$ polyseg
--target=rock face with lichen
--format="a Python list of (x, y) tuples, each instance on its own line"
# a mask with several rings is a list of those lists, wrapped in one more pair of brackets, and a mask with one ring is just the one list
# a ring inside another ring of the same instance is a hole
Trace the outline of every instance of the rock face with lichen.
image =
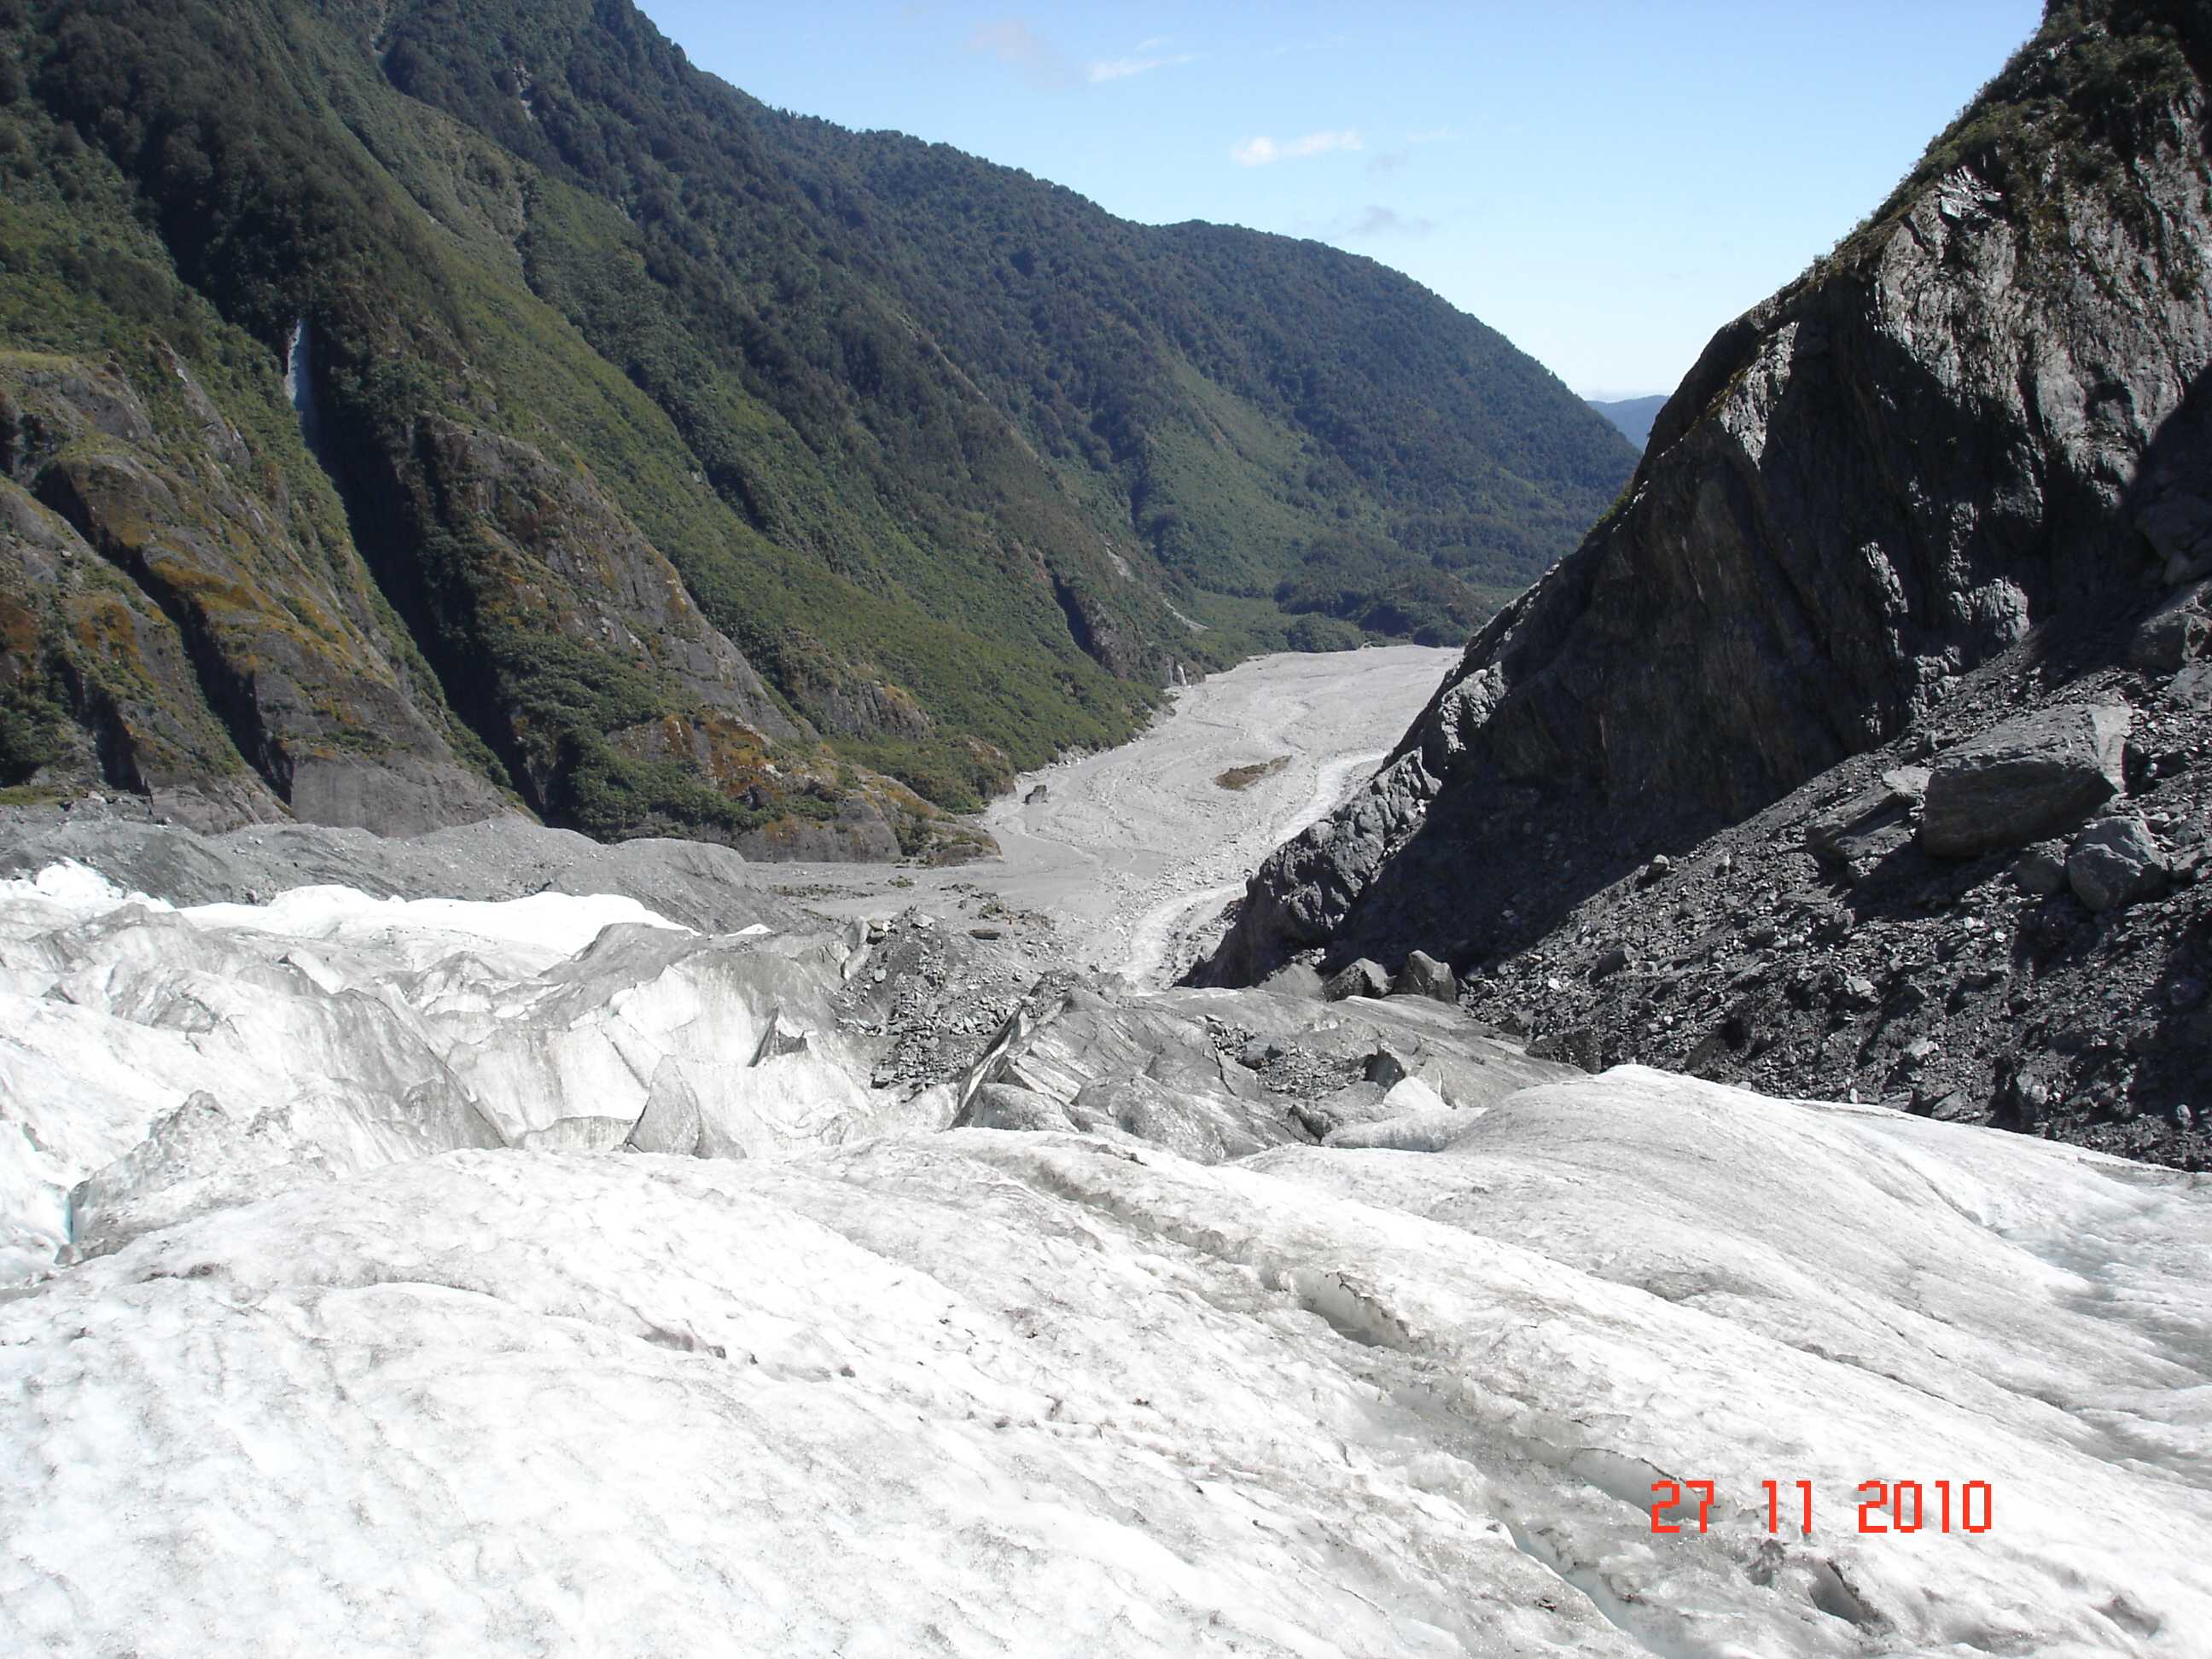
[[(1395, 958), (1414, 945), (1476, 960), (1530, 937), (1660, 844), (1687, 845), (1931, 715), (1965, 675), (2044, 626), (2160, 608), (2168, 592), (2212, 568), (2212, 504), (2205, 489), (2212, 335), (2205, 88), (2212, 31), (2200, 7), (2053, 3), (2042, 28), (1869, 222), (1805, 277), (1720, 332), (1662, 414), (1633, 485), (1573, 556), (1483, 630), (1389, 763), (1350, 804), (1276, 853), (1254, 878), (1237, 927), (1206, 972), (1218, 981), (1249, 981), (1305, 947)], [(2198, 635), (2169, 619), (2146, 648), (2163, 659)]]
[[(525, 811), (601, 830), (685, 827), (761, 857), (887, 858), (963, 839), (927, 803), (890, 778), (836, 767), (811, 727), (787, 714), (743, 653), (702, 616), (675, 568), (588, 474), (556, 465), (539, 448), (443, 418), (420, 422), (410, 453), (385, 466), (377, 486), (393, 521), (371, 544), (445, 550), (386, 581), (415, 616), (395, 615), (319, 478), (300, 489), (252, 454), (172, 353), (167, 407), (112, 362), (11, 352), (0, 367), (0, 782), (139, 794), (154, 814), (208, 828), (288, 818), (398, 836)], [(617, 763), (661, 783), (665, 799), (609, 811), (603, 768), (563, 723), (574, 703), (544, 690), (546, 683), (586, 686), (611, 713), (599, 739)], [(672, 817), (688, 795), (708, 808), (686, 824)]]
[(327, 521), (283, 489), (255, 489), (242, 441), (173, 358), (183, 418), (159, 422), (142, 391), (116, 368), (76, 358), (0, 355), (0, 696), (6, 699), (9, 770), (56, 785), (107, 786), (147, 794), (157, 811), (217, 824), (289, 816), (400, 833), (514, 811), (507, 797), (458, 753), (452, 717), (380, 611), (365, 572)]

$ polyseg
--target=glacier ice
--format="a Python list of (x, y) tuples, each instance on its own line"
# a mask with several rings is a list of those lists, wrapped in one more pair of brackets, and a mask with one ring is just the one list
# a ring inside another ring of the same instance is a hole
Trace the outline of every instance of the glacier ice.
[(878, 1096), (854, 1080), (867, 1070), (828, 1010), (847, 947), (758, 928), (710, 939), (667, 921), (629, 898), (546, 893), (497, 902), (374, 898), (343, 887), (297, 888), (262, 904), (214, 903), (181, 908), (118, 890), (82, 866), (58, 865), (0, 888), (0, 1248), (19, 1273), (252, 1194), (443, 1150), (589, 1139), (564, 1120), (623, 1118), (661, 1151), (757, 1156), (927, 1120), (936, 1105)]
[[(852, 943), (797, 932), (713, 938), (593, 900), (414, 912), (310, 892), (258, 907), (169, 909), (68, 872), (0, 885), (0, 1190), (19, 1273), (0, 1296), (0, 1650), (80, 1653), (769, 1652), (800, 1654), (2203, 1655), (2212, 1625), (2212, 1189), (2200, 1178), (1870, 1108), (1784, 1102), (1632, 1067), (1589, 1079), (1455, 1035), (1446, 1011), (1302, 1003), (1259, 994), (1070, 994), (1053, 1018), (1014, 1022), (969, 1087), (908, 1097), (864, 1086), (873, 1055), (830, 1015)], [(1311, 1145), (1234, 1054), (1252, 1039), (1370, 1071), (1363, 1120)], [(1989, 1530), (1861, 1533), (1856, 1489), (1868, 1480), (1991, 1486)], [(1705, 1530), (1653, 1531), (1654, 1482), (1713, 1483)], [(1036, 1123), (1096, 1122), (1097, 1133), (943, 1127), (966, 1097)], [(1815, 1492), (1813, 1534), (1788, 1524), (1796, 1480)], [(1762, 1480), (1789, 1493), (1771, 1533)]]

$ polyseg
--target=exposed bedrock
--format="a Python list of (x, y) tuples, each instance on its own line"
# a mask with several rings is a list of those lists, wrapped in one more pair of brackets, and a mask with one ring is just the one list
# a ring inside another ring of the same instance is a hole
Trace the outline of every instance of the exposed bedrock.
[[(1741, 819), (1845, 757), (1878, 746), (1943, 702), (1960, 676), (2046, 624), (2154, 611), (2212, 560), (2205, 377), (2212, 350), (2203, 80), (2177, 46), (2130, 110), (2081, 77), (2076, 45), (2148, 25), (2073, 9), (2055, 17), (1876, 219), (1804, 278), (1722, 331), (1664, 410), (1631, 492), (1541, 584), (1488, 625), (1367, 789), (1267, 860), (1206, 978), (1246, 983), (1304, 946), (1397, 961), (1414, 945), (1467, 962), (1526, 936), (1651, 853)], [(1972, 140), (1973, 120), (2011, 122), (2002, 145)], [(2185, 617), (2144, 649), (2187, 651)]]
[(0, 353), (0, 787), (29, 782), (54, 793), (88, 787), (140, 795), (157, 814), (210, 829), (295, 817), (398, 834), (510, 813), (512, 803), (457, 754), (450, 719), (378, 609), (362, 573), (334, 551), (313, 506), (247, 469), (238, 434), (210, 406), (179, 359), (167, 358), (185, 413), (164, 431), (137, 386), (113, 366), (66, 357)]

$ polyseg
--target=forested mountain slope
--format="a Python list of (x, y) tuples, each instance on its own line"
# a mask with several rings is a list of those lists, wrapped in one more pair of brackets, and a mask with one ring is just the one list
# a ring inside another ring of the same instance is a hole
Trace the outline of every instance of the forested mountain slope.
[(1648, 442), (1652, 426), (1668, 398), (1663, 394), (1615, 401), (1591, 400), (1591, 406), (1618, 427), (1630, 441), (1640, 449)]
[(1460, 635), (1562, 554), (1627, 477), (1633, 456), (1601, 419), (1495, 333), (1371, 261), (1240, 230), (1126, 224), (1067, 191), (944, 148), (777, 113), (696, 70), (627, 3), (0, 2), (0, 786), (107, 782), (210, 819), (283, 813), (402, 829), (493, 811), (503, 797), (600, 836), (660, 830), (732, 840), (756, 853), (915, 850), (947, 833), (927, 802), (962, 808), (1059, 750), (1126, 736), (1169, 678), (1262, 648)]

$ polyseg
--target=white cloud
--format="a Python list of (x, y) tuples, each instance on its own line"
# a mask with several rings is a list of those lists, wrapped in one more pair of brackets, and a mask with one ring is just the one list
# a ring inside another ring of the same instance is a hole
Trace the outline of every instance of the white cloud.
[(1188, 52), (1169, 54), (1158, 51), (1168, 42), (1158, 38), (1140, 44), (1134, 54), (1111, 59), (1095, 60), (1087, 66), (1086, 79), (1094, 83), (1135, 76), (1163, 68), (1177, 66), (1198, 61), (1201, 54)]
[(1377, 204), (1370, 204), (1336, 233), (1343, 240), (1360, 240), (1376, 237), (1401, 236), (1416, 237), (1428, 235), (1437, 228), (1436, 220), (1405, 216), (1393, 209)]
[(1408, 131), (1402, 135), (1400, 147), (1378, 153), (1369, 160), (1365, 168), (1370, 174), (1378, 176), (1396, 171), (1409, 163), (1413, 149), (1441, 143), (1459, 142), (1463, 135), (1447, 125)]
[(1024, 19), (1015, 17), (980, 24), (965, 42), (968, 50), (989, 54), (1018, 72), (1032, 87), (1048, 90), (1061, 88), (1074, 83), (1073, 70), (1056, 48)]
[(1231, 157), (1237, 164), (1248, 167), (1264, 165), (1280, 161), (1308, 157), (1339, 150), (1359, 150), (1364, 143), (1358, 131), (1346, 130), (1316, 131), (1294, 139), (1279, 141), (1265, 135), (1247, 139), (1231, 147)]
[(1292, 235), (1342, 246), (1353, 243), (1379, 240), (1407, 240), (1425, 238), (1442, 229), (1442, 220), (1408, 214), (1379, 204), (1373, 204), (1325, 219), (1307, 219), (1286, 228)]

